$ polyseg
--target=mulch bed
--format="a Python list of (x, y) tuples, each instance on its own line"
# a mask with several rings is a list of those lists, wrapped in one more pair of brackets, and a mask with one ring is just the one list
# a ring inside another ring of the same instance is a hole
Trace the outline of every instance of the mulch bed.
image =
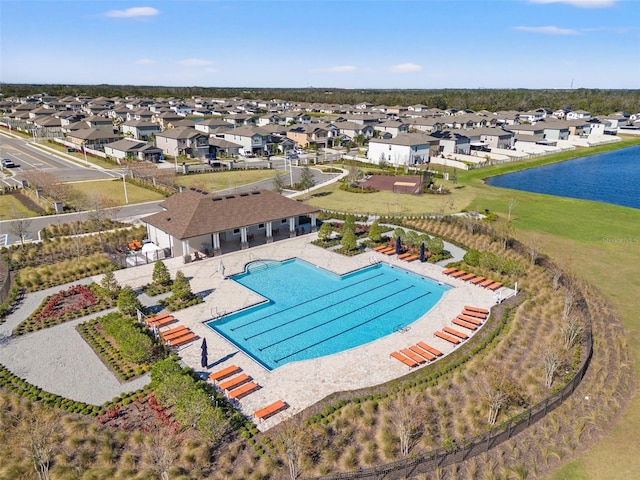
[[(394, 183), (399, 182), (416, 183), (416, 188), (418, 188), (422, 180), (422, 176), (401, 176), (379, 175), (373, 175), (362, 183), (364, 187), (370, 187), (379, 190), (394, 191)], [(416, 193), (407, 187), (401, 187), (397, 189), (398, 193)]]

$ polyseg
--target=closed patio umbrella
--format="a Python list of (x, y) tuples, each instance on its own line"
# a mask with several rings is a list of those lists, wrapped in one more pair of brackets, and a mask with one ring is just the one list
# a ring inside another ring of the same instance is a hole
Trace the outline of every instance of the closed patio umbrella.
[(420, 246), (420, 257), (419, 255), (420, 262), (424, 262), (425, 260), (425, 245), (423, 241)]
[(205, 369), (208, 365), (208, 351), (207, 347), (206, 338), (204, 338), (201, 347), (201, 367)]
[(401, 238), (398, 236), (396, 240), (396, 246), (395, 253), (400, 255), (402, 247), (401, 242)]

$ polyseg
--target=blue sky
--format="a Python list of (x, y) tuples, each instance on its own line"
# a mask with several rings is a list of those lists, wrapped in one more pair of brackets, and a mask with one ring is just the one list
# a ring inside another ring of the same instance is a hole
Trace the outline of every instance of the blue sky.
[(221, 87), (424, 88), (570, 88), (640, 88), (640, 2), (636, 0), (505, 0), (499, 1), (459, 0), (276, 1), (212, 0), (188, 1), (0, 1), (0, 81), (15, 83), (114, 84)]

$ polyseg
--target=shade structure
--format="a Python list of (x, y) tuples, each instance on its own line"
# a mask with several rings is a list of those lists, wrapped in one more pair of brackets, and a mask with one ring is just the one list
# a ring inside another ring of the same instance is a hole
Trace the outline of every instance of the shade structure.
[(396, 239), (396, 244), (395, 253), (400, 255), (402, 246), (401, 243), (401, 238), (398, 236)]
[(207, 347), (206, 338), (204, 338), (201, 347), (201, 367), (205, 369), (208, 365), (208, 351)]
[(420, 246), (420, 251), (419, 258), (420, 262), (424, 262), (425, 260), (425, 245), (423, 241)]

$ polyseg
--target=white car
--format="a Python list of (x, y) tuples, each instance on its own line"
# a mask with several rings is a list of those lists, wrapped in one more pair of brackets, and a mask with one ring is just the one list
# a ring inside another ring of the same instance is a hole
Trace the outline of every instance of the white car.
[(6, 158), (1, 160), (2, 167), (8, 168), (12, 168), (17, 166), (16, 165), (11, 159)]

